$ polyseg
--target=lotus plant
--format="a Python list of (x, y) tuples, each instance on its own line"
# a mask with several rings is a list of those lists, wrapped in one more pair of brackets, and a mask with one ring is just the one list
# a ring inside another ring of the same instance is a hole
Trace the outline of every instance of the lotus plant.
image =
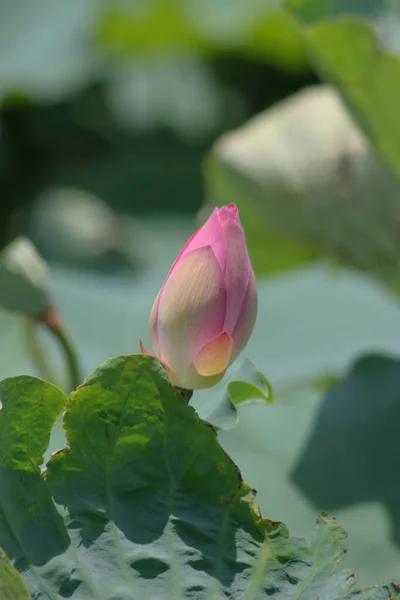
[(241, 225), (237, 207), (233, 203), (214, 210), (205, 224), (196, 231), (186, 243), (175, 260), (155, 300), (150, 317), (151, 336), (154, 354), (141, 343), (141, 352), (155, 355), (165, 366), (172, 384), (186, 390), (203, 389), (213, 386), (221, 380), (230, 364), (236, 359), (248, 342), (255, 323), (257, 308), (257, 294), (255, 278), (248, 254), (244, 231)]

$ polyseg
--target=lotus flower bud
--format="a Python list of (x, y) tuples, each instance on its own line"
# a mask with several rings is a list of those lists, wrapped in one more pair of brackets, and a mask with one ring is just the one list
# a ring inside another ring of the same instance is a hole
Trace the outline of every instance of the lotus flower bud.
[[(247, 344), (255, 323), (257, 308), (257, 294), (255, 278), (246, 247), (245, 235), (239, 219), (238, 211), (234, 203), (214, 210), (206, 223), (192, 235), (174, 262), (161, 289), (156, 298), (150, 316), (151, 335), (154, 354), (165, 366), (173, 385), (189, 390), (209, 388), (219, 382), (228, 367), (236, 358)], [(142, 353), (152, 353), (141, 342)]]

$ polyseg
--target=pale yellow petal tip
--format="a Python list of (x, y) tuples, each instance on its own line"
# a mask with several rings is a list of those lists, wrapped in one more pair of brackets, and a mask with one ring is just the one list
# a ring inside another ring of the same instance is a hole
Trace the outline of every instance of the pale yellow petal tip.
[(232, 353), (233, 339), (228, 333), (224, 332), (217, 337), (208, 342), (197, 354), (193, 362), (193, 364), (198, 374), (204, 377), (214, 376), (224, 372), (228, 367)]

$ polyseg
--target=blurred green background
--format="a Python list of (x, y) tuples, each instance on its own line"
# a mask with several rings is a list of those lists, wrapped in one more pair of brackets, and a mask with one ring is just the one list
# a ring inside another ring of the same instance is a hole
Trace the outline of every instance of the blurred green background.
[[(148, 342), (147, 320), (151, 304), (176, 253), (213, 206), (235, 201), (239, 206), (259, 284), (260, 308), (256, 329), (245, 353), (270, 378), (276, 393), (275, 404), (241, 408), (238, 427), (220, 434), (221, 441), (257, 492), (263, 515), (286, 523), (294, 535), (308, 535), (320, 509), (327, 509), (349, 530), (349, 567), (354, 568), (360, 584), (400, 578), (400, 365), (400, 312), (398, 296), (400, 277), (400, 119), (400, 4), (395, 0), (185, 0), (0, 0), (0, 241), (3, 248), (19, 234), (30, 238), (50, 265), (51, 288), (79, 352), (84, 374), (113, 354), (137, 352), (139, 337)], [(0, 376), (36, 372), (27, 342), (25, 317), (5, 310), (0, 313)], [(62, 376), (62, 361), (51, 340), (42, 340), (58, 376)], [(51, 443), (51, 451), (63, 443), (60, 424)], [(196, 395), (196, 406), (213, 397), (213, 390)]]
[(1, 169), (1, 236), (3, 244), (18, 228), (29, 227), (36, 200), (45, 191), (62, 185), (92, 192), (115, 211), (133, 214), (151, 214), (155, 212), (193, 214), (200, 208), (203, 198), (201, 163), (206, 151), (219, 134), (244, 122), (249, 117), (314, 80), (298, 36), (278, 2), (223, 2), (215, 8), (212, 3), (169, 1), (112, 2), (105, 0), (83, 0), (38, 2), (2, 0), (0, 29)]

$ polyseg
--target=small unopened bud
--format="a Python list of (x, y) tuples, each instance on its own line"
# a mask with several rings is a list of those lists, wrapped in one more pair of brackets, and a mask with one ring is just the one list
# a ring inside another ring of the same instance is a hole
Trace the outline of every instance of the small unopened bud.
[[(188, 390), (209, 388), (219, 382), (228, 367), (240, 353), (248, 342), (254, 326), (257, 309), (257, 295), (255, 278), (247, 250), (245, 236), (236, 206), (231, 204), (214, 210), (208, 220), (188, 241), (176, 259), (154, 303), (150, 318), (151, 332), (154, 354), (165, 366), (173, 385)], [(142, 352), (149, 353), (142, 344)]]
[(51, 299), (49, 289), (49, 278), (47, 266), (29, 239), (22, 237), (18, 237), (4, 249), (0, 255), (0, 305), (9, 310), (21, 312), (31, 317), (36, 318), (48, 311), (51, 306)]

